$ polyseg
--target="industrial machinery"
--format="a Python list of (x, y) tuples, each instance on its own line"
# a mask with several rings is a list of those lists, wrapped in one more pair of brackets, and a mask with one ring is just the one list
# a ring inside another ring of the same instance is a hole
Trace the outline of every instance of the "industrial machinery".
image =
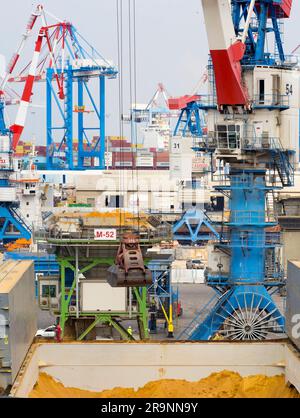
[(139, 244), (139, 240), (137, 236), (132, 234), (125, 234), (122, 239), (116, 258), (116, 264), (108, 269), (108, 281), (112, 287), (140, 287), (150, 285), (152, 284), (152, 275), (150, 270), (145, 267), (142, 252)]
[[(47, 169), (62, 169), (58, 161), (64, 159), (66, 169), (84, 169), (88, 168), (105, 169), (105, 78), (116, 78), (117, 70), (110, 61), (106, 60), (77, 30), (72, 23), (55, 18), (55, 23), (51, 24), (47, 23), (47, 16), (54, 16), (46, 12), (43, 6), (39, 5), (31, 17), (19, 48), (11, 61), (5, 80), (11, 83), (25, 83), (15, 124), (11, 128), (13, 135), (13, 150), (16, 146), (23, 132), (29, 107), (32, 100), (34, 82), (47, 81)], [(32, 60), (18, 75), (13, 75), (25, 45), (39, 18), (41, 22)], [(74, 115), (77, 115), (78, 135), (78, 143), (74, 145)], [(90, 85), (92, 80), (98, 80), (98, 89), (97, 99), (95, 99), (93, 93), (96, 88)], [(74, 87), (76, 83), (78, 92), (77, 103), (74, 103)], [(52, 87), (54, 82), (57, 87)], [(89, 117), (89, 122), (84, 121)]]
[(10, 178), (14, 171), (11, 147), (11, 133), (9, 129), (7, 129), (4, 120), (4, 104), (1, 97), (0, 99), (0, 149), (1, 153), (0, 166), (0, 242), (4, 245), (19, 239), (30, 240), (31, 238), (31, 231), (29, 226), (25, 222), (17, 211), (19, 204), (17, 199), (16, 188), (10, 181)]
[(177, 112), (172, 111), (169, 105), (170, 95), (163, 84), (159, 82), (157, 89), (154, 94), (149, 103), (144, 105), (136, 103), (132, 103), (131, 115), (122, 115), (122, 120), (125, 122), (131, 122), (139, 124), (143, 123), (147, 123), (148, 126), (154, 124), (157, 119), (165, 119), (169, 120), (174, 117), (177, 117)]
[(168, 105), (170, 110), (179, 112), (178, 120), (174, 132), (174, 136), (182, 135), (183, 137), (187, 136), (200, 137), (207, 133), (206, 124), (206, 105), (202, 96), (203, 95), (198, 94), (198, 89), (206, 84), (208, 80), (208, 72), (205, 71), (200, 80), (196, 88), (191, 95), (187, 95), (176, 98), (168, 98)]
[(173, 283), (172, 285), (171, 274), (171, 268), (173, 257), (168, 258), (154, 259), (149, 262), (148, 267), (152, 273), (153, 284), (148, 287), (149, 303), (149, 329), (151, 334), (156, 334), (158, 322), (163, 321), (165, 327), (168, 332), (168, 338), (174, 338), (174, 319), (179, 317), (183, 314), (183, 310), (179, 295), (179, 287), (175, 288)]
[(213, 222), (204, 211), (195, 208), (187, 211), (179, 221), (174, 224), (173, 229), (173, 239), (182, 243), (195, 245), (196, 243), (209, 241), (213, 239), (219, 239), (221, 234), (217, 231)]
[(222, 239), (214, 245), (230, 258), (229, 274), (222, 271), (222, 265), (217, 273), (207, 275), (207, 284), (216, 291), (216, 296), (202, 309), (180, 337), (195, 340), (211, 340), (217, 335), (229, 340), (263, 340), (284, 332), (285, 322), (283, 314), (272, 297), (284, 283), (284, 274), (279, 255), (280, 238), (274, 206), (274, 192), (280, 188), (292, 186), (294, 179), (293, 159), (298, 148), (299, 128), (298, 118), (299, 106), (299, 72), (294, 60), (284, 54), (282, 32), (282, 20), (290, 16), (292, 1), (288, 0), (239, 1), (202, 0), (211, 56), (209, 70), (214, 75), (209, 86), (208, 107), (208, 135), (202, 139), (198, 151), (213, 152), (224, 164), (224, 172), (216, 189), (229, 198), (230, 212), (229, 219), (224, 221)]

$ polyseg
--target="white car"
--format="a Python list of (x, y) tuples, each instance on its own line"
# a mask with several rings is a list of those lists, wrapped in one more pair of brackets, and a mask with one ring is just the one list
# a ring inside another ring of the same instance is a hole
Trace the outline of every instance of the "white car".
[(37, 331), (36, 336), (37, 337), (43, 338), (47, 338), (52, 339), (50, 338), (55, 338), (56, 334), (56, 326), (54, 325), (45, 329), (41, 329)]
[(202, 260), (197, 259), (193, 259), (191, 260), (187, 260), (186, 263), (186, 268), (189, 269), (199, 269), (204, 270), (205, 268), (205, 266)]

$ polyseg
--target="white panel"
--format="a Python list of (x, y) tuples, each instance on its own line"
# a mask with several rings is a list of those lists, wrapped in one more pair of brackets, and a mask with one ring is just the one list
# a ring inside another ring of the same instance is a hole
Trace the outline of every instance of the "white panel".
[(1, 188), (0, 201), (1, 202), (13, 202), (17, 201), (16, 190), (15, 188)]
[(233, 25), (231, 13), (231, 8), (229, 0), (202, 0), (202, 3), (209, 45), (209, 50), (222, 50), (227, 49), (235, 42), (236, 38)]
[(183, 155), (171, 155), (170, 158), (170, 179), (172, 179), (183, 180), (188, 181), (192, 179), (192, 157), (191, 155), (187, 155), (181, 154)]
[(108, 283), (104, 282), (81, 282), (81, 312), (106, 312), (111, 311), (122, 312), (126, 311), (126, 300), (127, 288), (112, 288)]
[(171, 279), (172, 283), (177, 283), (196, 284), (204, 284), (205, 280), (204, 275), (204, 270), (190, 269), (172, 269), (171, 272)]
[(187, 154), (193, 155), (192, 146), (193, 146), (193, 142), (192, 138), (177, 136), (176, 137), (172, 137), (170, 141), (170, 152), (172, 155), (176, 155)]

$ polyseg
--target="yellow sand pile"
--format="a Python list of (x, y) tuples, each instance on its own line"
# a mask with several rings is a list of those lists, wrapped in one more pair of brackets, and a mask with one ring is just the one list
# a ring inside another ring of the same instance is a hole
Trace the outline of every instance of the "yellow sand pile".
[(90, 392), (72, 388), (65, 388), (61, 383), (57, 382), (51, 377), (46, 374), (42, 373), (37, 384), (29, 396), (32, 398), (300, 398), (300, 396), (295, 390), (288, 387), (285, 383), (284, 376), (267, 377), (262, 375), (259, 375), (243, 378), (237, 373), (226, 371), (219, 373), (215, 373), (208, 377), (197, 382), (189, 382), (182, 380), (163, 380), (149, 383), (137, 391), (131, 389), (117, 388), (99, 393)]

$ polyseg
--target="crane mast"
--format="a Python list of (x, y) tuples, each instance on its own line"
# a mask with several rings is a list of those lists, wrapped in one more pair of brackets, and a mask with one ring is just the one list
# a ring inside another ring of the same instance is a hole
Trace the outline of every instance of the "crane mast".
[[(294, 185), (294, 161), (299, 153), (298, 147), (299, 129), (298, 119), (299, 107), (299, 69), (296, 62), (284, 53), (282, 34), (282, 20), (290, 17), (292, 0), (202, 0), (211, 58), (209, 94), (213, 102), (207, 110), (208, 133), (199, 139), (195, 148), (200, 152), (210, 152), (223, 162), (224, 170), (215, 189), (228, 198), (229, 217), (222, 223), (221, 239), (209, 248), (209, 265), (207, 271), (207, 284), (216, 291), (216, 297), (210, 308), (209, 314), (200, 311), (182, 336), (192, 340), (204, 340), (213, 338), (217, 334), (232, 340), (259, 340), (273, 338), (284, 332), (285, 322), (283, 313), (272, 297), (285, 283), (285, 273), (281, 263), (280, 250), (281, 240), (274, 198), (276, 191)], [(274, 52), (268, 49), (269, 45), (274, 45)]]

